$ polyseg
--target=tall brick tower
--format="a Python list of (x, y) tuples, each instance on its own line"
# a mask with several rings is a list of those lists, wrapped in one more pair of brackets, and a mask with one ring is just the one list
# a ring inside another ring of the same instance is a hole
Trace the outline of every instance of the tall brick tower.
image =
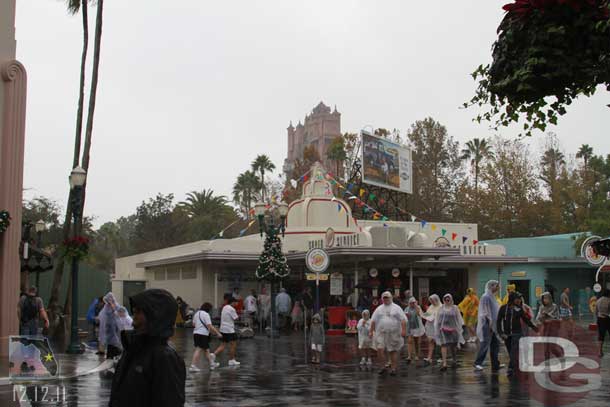
[(295, 128), (291, 122), (287, 129), (288, 145), (287, 157), (285, 160), (283, 170), (287, 175), (292, 171), (294, 162), (298, 159), (302, 159), (304, 149), (309, 146), (314, 146), (318, 152), (322, 162), (327, 170), (332, 168), (331, 164), (326, 158), (326, 151), (333, 139), (341, 135), (341, 115), (337, 110), (336, 105), (333, 111), (321, 101), (309, 114), (305, 116), (304, 125), (299, 121)]

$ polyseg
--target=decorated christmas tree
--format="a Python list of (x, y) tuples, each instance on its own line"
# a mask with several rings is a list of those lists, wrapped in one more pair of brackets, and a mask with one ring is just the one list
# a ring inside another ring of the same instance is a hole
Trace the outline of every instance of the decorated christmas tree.
[(286, 258), (282, 252), (281, 240), (279, 239), (278, 232), (275, 228), (269, 228), (268, 232), (267, 232), (263, 251), (259, 258), (259, 263), (256, 272), (256, 276), (258, 279), (262, 279), (270, 281), (277, 280), (287, 277), (290, 271)]

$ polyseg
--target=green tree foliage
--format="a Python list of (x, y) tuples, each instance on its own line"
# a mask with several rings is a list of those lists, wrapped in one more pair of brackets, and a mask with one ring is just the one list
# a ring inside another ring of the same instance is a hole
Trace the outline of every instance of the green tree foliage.
[(243, 173), (239, 174), (233, 187), (233, 202), (239, 206), (242, 213), (246, 218), (250, 218), (250, 212), (257, 200), (263, 197), (258, 193), (262, 191), (261, 180), (259, 179), (254, 171), (246, 171)]
[(235, 209), (229, 205), (226, 196), (214, 195), (214, 190), (205, 190), (199, 191), (193, 191), (187, 194), (186, 200), (178, 204), (178, 208), (184, 212), (190, 220), (188, 224), (188, 239), (194, 241), (211, 239), (228, 225), (232, 223), (238, 219)]
[(275, 168), (275, 166), (267, 155), (262, 154), (257, 156), (251, 165), (252, 171), (260, 173), (260, 184), (262, 200), (265, 200), (266, 187), (265, 180), (265, 172), (272, 173)]

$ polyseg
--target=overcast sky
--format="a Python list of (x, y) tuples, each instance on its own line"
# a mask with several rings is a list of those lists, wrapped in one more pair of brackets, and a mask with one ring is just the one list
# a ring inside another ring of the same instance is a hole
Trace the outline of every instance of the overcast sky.
[[(475, 84), (469, 75), (479, 64), (490, 62), (490, 51), (506, 0), (429, 1), (379, 0), (260, 0), (208, 1), (106, 0), (105, 5), (100, 74), (86, 206), (86, 214), (96, 216), (96, 225), (133, 213), (141, 201), (160, 193), (174, 193), (178, 201), (189, 191), (210, 188), (229, 197), (236, 175), (247, 169), (255, 154), (267, 153), (279, 169), (286, 154), (286, 126), (301, 119), (321, 100), (342, 112), (342, 130), (356, 132), (366, 125), (405, 130), (416, 120), (431, 116), (446, 126), (450, 134), (460, 141), (494, 135), (484, 126), (470, 121), (477, 111), (458, 108), (473, 95)], [(72, 158), (82, 35), (80, 16), (68, 16), (63, 0), (19, 0), (17, 10), (17, 53), (28, 72), (28, 98), (25, 169), (26, 198), (41, 194), (65, 204)], [(608, 94), (601, 91), (595, 98), (578, 101), (554, 129), (568, 154), (587, 142), (599, 154), (610, 153)], [(94, 9), (90, 11), (90, 56), (93, 48)]]

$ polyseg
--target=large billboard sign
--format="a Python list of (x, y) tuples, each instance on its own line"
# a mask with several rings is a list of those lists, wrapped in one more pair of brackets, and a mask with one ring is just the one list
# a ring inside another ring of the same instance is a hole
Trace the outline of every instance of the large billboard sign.
[(401, 145), (386, 139), (370, 135), (362, 131), (362, 170), (363, 182), (369, 184), (406, 193), (412, 193), (412, 159), (411, 150)]

